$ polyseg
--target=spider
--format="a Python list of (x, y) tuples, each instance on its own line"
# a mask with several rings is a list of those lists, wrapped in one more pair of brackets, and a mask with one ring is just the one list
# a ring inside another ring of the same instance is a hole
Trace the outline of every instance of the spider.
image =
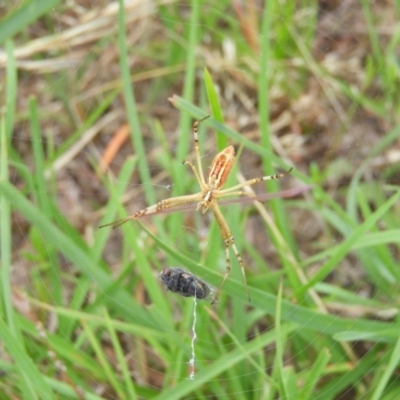
[(220, 292), (231, 270), (230, 247), (232, 249), (240, 266), (247, 296), (250, 302), (250, 297), (246, 280), (244, 263), (240, 254), (236, 246), (234, 238), (218, 204), (218, 200), (224, 197), (236, 195), (240, 196), (244, 195), (261, 202), (255, 195), (242, 189), (243, 187), (263, 181), (279, 179), (290, 173), (291, 169), (286, 172), (273, 175), (254, 178), (240, 184), (231, 187), (227, 189), (222, 189), (233, 166), (235, 155), (233, 146), (228, 146), (216, 155), (212, 162), (206, 182), (202, 166), (198, 138), (198, 125), (210, 116), (207, 116), (194, 122), (192, 127), (194, 139), (194, 145), (197, 167), (190, 161), (185, 159), (182, 164), (188, 164), (192, 170), (199, 184), (201, 191), (195, 194), (174, 197), (163, 200), (154, 205), (138, 211), (126, 218), (122, 219), (100, 226), (100, 228), (107, 226), (118, 227), (128, 221), (138, 219), (146, 215), (160, 213), (170, 209), (184, 206), (193, 203), (197, 203), (196, 210), (200, 210), (204, 214), (209, 208), (213, 212), (222, 236), (225, 247), (226, 269), (221, 283), (217, 291), (212, 304), (216, 302)]

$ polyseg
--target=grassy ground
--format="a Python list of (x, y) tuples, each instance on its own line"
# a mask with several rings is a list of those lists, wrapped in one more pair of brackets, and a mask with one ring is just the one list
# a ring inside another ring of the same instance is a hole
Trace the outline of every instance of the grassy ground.
[[(372, 399), (397, 399), (400, 392), (399, 285), (399, 135), (399, 6), (393, 2), (360, 0), (338, 1), (221, 2), (127, 1), (122, 9), (121, 2), (74, 0), (68, 2), (34, 0), (0, 4), (0, 84), (1, 89), (0, 228), (1, 263), (0, 332), (0, 399)], [(219, 150), (233, 143), (239, 157), (226, 187), (249, 178), (294, 168), (289, 177), (252, 187), (260, 195), (292, 189), (299, 194), (289, 197), (281, 195), (263, 204), (250, 202), (230, 204), (222, 208), (243, 257), (252, 301), (248, 303), (238, 264), (232, 255), (232, 270), (217, 305), (197, 302), (194, 379), (189, 379), (195, 302), (164, 290), (157, 276), (165, 266), (181, 266), (215, 287), (219, 285), (225, 269), (225, 249), (213, 216), (189, 211), (159, 215), (126, 224), (115, 230), (97, 227), (172, 196), (198, 192), (198, 185), (184, 158), (194, 159), (192, 121), (209, 113), (213, 116), (200, 126), (200, 145), (205, 168)]]

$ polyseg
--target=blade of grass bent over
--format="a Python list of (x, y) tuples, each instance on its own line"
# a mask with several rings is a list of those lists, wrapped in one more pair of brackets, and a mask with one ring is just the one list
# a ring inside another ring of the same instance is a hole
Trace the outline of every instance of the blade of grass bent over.
[[(337, 315), (321, 314), (314, 310), (294, 304), (286, 300), (282, 300), (282, 320), (294, 322), (298, 324), (300, 328), (302, 327), (328, 335), (332, 335), (340, 332), (357, 330), (374, 332), (381, 337), (378, 341), (387, 342), (391, 342), (399, 337), (395, 333), (398, 329), (396, 323), (373, 320), (357, 319), (357, 320), (338, 317)], [(162, 241), (143, 226), (146, 231), (157, 243), (160, 247), (193, 273), (200, 276), (207, 272), (207, 281), (214, 286), (218, 286), (222, 277), (218, 272), (200, 265), (184, 255), (176, 251), (170, 246)], [(261, 290), (249, 287), (252, 306), (259, 308), (270, 315), (275, 315), (276, 305), (276, 296)], [(224, 290), (232, 296), (247, 302), (246, 294), (244, 290), (242, 282), (229, 278), (224, 284)]]

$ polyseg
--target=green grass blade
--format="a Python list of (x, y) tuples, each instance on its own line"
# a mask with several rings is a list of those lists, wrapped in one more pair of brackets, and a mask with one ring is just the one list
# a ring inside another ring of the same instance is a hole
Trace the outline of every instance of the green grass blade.
[[(271, 128), (270, 125), (270, 110), (269, 95), (272, 75), (271, 72), (272, 56), (270, 35), (271, 27), (271, 19), (273, 12), (274, 2), (267, 2), (264, 6), (260, 36), (260, 46), (259, 71), (257, 80), (258, 88), (258, 111), (260, 135), (260, 141), (263, 148), (272, 154)], [(271, 208), (276, 224), (286, 243), (284, 246), (271, 229), (270, 231), (271, 239), (279, 253), (281, 261), (293, 288), (299, 285), (299, 280), (292, 263), (288, 260), (287, 256), (288, 247), (296, 251), (295, 241), (291, 232), (287, 213), (284, 207), (284, 201), (278, 198), (270, 201), (268, 206)], [(274, 174), (273, 160), (269, 157), (262, 157), (264, 175), (270, 175)], [(266, 181), (265, 187), (270, 191), (274, 192), (279, 190), (279, 184), (277, 180)], [(285, 23), (278, 31), (283, 35), (282, 39), (289, 34), (285, 28)], [(290, 1), (285, 8), (287, 14), (291, 19), (290, 5)], [(298, 301), (304, 301), (300, 297)], [(286, 24), (291, 23), (285, 20)]]
[[(183, 398), (196, 389), (215, 378), (226, 370), (233, 367), (237, 363), (246, 358), (248, 354), (257, 352), (269, 344), (273, 343), (275, 339), (275, 334), (272, 332), (265, 332), (257, 337), (257, 339), (247, 342), (243, 346), (243, 348), (238, 348), (221, 356), (220, 358), (206, 368), (196, 374), (195, 380), (185, 380), (180, 382), (172, 388), (168, 390), (165, 390), (159, 395), (154, 398), (156, 400), (162, 400), (166, 399), (171, 400), (177, 400)], [(288, 328), (284, 333), (286, 335), (292, 331)]]
[[(324, 314), (320, 314), (315, 310), (293, 304), (286, 300), (282, 300), (282, 320), (296, 323), (300, 326), (313, 331), (322, 332), (326, 335), (331, 335), (345, 331), (355, 331), (353, 330), (374, 332), (381, 337), (378, 341), (391, 342), (398, 337), (389, 329), (397, 330), (397, 324), (389, 322), (387, 323), (374, 320), (366, 320), (361, 318), (356, 320), (343, 318), (334, 315)], [(211, 284), (217, 287), (221, 280), (221, 275), (212, 269), (203, 266), (195, 262), (191, 259), (176, 251), (170, 246), (162, 241), (148, 230), (143, 227), (162, 249), (168, 253), (184, 267), (188, 269), (194, 274), (198, 276), (203, 276), (207, 273), (207, 281)], [(275, 315), (277, 305), (276, 304), (277, 300), (275, 296), (262, 290), (251, 288), (249, 286), (252, 306), (259, 308), (269, 315)], [(233, 297), (240, 299), (244, 302), (248, 302), (242, 282), (229, 278), (224, 284), (224, 291)]]
[(51, 215), (52, 212), (48, 195), (46, 182), (44, 174), (45, 168), (45, 163), (42, 144), (43, 144), (40, 126), (37, 106), (37, 102), (35, 98), (31, 98), (29, 101), (29, 106), (32, 140), (32, 147), (35, 165), (35, 172), (34, 176), (36, 189), (35, 196), (40, 207), (47, 215)]
[(116, 327), (108, 314), (107, 310), (104, 310), (104, 315), (106, 322), (111, 341), (117, 357), (119, 370), (121, 370), (124, 384), (123, 387), (127, 393), (127, 397), (120, 396), (120, 398), (126, 398), (130, 400), (134, 400), (138, 398), (136, 392), (132, 379), (129, 366), (127, 363), (127, 360), (121, 347), (121, 344), (116, 331)]
[[(219, 100), (219, 98), (212, 80), (212, 77), (206, 67), (204, 70), (204, 79), (208, 101), (210, 105), (211, 110), (211, 114), (214, 119), (224, 124), (224, 119), (223, 114)], [(217, 131), (217, 147), (220, 152), (222, 150), (228, 146), (228, 142), (226, 136), (221, 134)]]
[[(120, 66), (123, 86), (123, 90), (127, 116), (129, 124), (132, 143), (134, 149), (134, 153), (138, 158), (139, 172), (142, 183), (146, 183), (151, 182), (151, 178), (147, 161), (147, 154), (144, 146), (134, 93), (132, 87), (129, 68), (128, 49), (125, 27), (125, 13), (123, 0), (119, 0), (118, 27), (118, 39), (120, 55)], [(155, 194), (152, 185), (145, 184), (144, 187), (146, 198), (149, 204), (154, 204), (156, 200)]]
[(379, 219), (383, 217), (400, 198), (400, 191), (398, 191), (373, 213), (363, 224), (356, 228), (350, 236), (338, 246), (337, 252), (330, 258), (326, 264), (322, 266), (320, 270), (309, 280), (307, 284), (298, 289), (298, 293), (304, 292), (318, 282), (322, 281), (333, 269), (352, 249), (355, 244), (376, 224)]
[[(2, 317), (7, 323), (12, 333), (16, 334), (14, 320), (14, 315), (12, 303), (11, 284), (11, 261), (12, 245), (11, 240), (12, 236), (11, 231), (11, 209), (9, 199), (0, 192), (0, 244), (1, 256), (0, 260), (1, 264), (1, 285), (0, 312)], [(9, 182), (8, 166), (7, 137), (6, 135), (5, 120), (0, 118), (0, 182)]]
[(96, 358), (94, 361), (99, 364), (99, 365), (106, 376), (106, 378), (110, 385), (115, 391), (118, 399), (125, 400), (127, 399), (115, 375), (115, 371), (109, 364), (109, 362), (101, 344), (98, 339), (99, 334), (96, 334), (95, 329), (88, 323), (84, 321), (83, 323), (84, 331), (89, 342), (94, 352)]
[[(190, 0), (190, 17), (188, 21), (185, 21), (185, 52), (186, 56), (185, 65), (185, 73), (182, 90), (184, 98), (193, 101), (195, 97), (196, 59), (196, 51), (198, 47), (198, 43), (200, 36), (200, 31), (202, 26), (199, 22), (202, 0)], [(182, 178), (182, 172), (181, 163), (187, 157), (189, 150), (189, 144), (193, 139), (191, 128), (192, 123), (191, 116), (185, 113), (181, 113), (179, 120), (178, 133), (178, 137), (175, 156), (177, 162), (173, 164), (172, 173), (172, 182), (174, 183), (172, 190), (172, 195), (182, 195), (184, 188), (184, 181)], [(176, 214), (171, 217), (170, 227), (182, 226), (183, 220), (181, 214)], [(183, 237), (183, 231), (179, 229), (175, 229), (176, 235), (176, 240), (180, 242), (184, 242)]]
[[(14, 47), (12, 41), (7, 41), (6, 46), (7, 59), (6, 80), (6, 84), (5, 97), (4, 102), (6, 106), (5, 125), (5, 129), (8, 145), (11, 141), (14, 127), (15, 114), (16, 100), (18, 91), (17, 88), (17, 73), (16, 62), (14, 56)], [(0, 29), (0, 38), (2, 37)]]
[[(40, 208), (45, 214), (49, 216), (53, 215), (54, 203), (49, 199), (48, 186), (45, 179), (45, 163), (42, 145), (43, 144), (40, 126), (36, 98), (31, 98), (29, 102), (30, 122), (31, 126), (33, 154), (34, 155), (35, 167), (34, 179), (35, 189), (34, 193)], [(54, 248), (50, 246), (46, 246), (46, 255), (50, 264), (49, 271), (51, 290), (51, 295), (57, 305), (61, 305), (63, 301), (63, 287), (60, 278), (60, 272), (57, 254)]]
[[(24, 197), (19, 191), (7, 182), (0, 182), (0, 191), (8, 200), (13, 202), (14, 207), (18, 210), (34, 225), (38, 228), (48, 245), (53, 245), (77, 268), (89, 279), (98, 285), (99, 289), (104, 292), (108, 290), (112, 279), (109, 274), (105, 273), (99, 266), (97, 262), (90, 257), (88, 250), (85, 250), (79, 246), (67, 235), (49, 221), (48, 217), (27, 200)], [(151, 328), (160, 328), (160, 322), (152, 318), (149, 312), (145, 310), (136, 303), (128, 293), (117, 287), (111, 295), (106, 296), (106, 300), (109, 302), (110, 306), (126, 317), (139, 321), (145, 326)]]
[[(12, 241), (11, 216), (11, 206), (12, 202), (3, 195), (0, 190), (0, 232), (1, 236), (0, 241), (1, 261), (1, 297), (0, 301), (1, 309), (0, 313), (7, 323), (12, 333), (17, 336), (16, 328), (14, 322), (14, 315), (12, 303), (11, 284)], [(9, 148), (11, 148), (11, 142), (14, 126), (17, 89), (17, 74), (16, 65), (13, 53), (14, 49), (11, 41), (6, 42), (6, 49), (8, 60), (6, 72), (6, 86), (4, 102), (6, 106), (6, 111), (4, 116), (0, 113), (0, 182), (9, 182)]]
[(377, 362), (381, 357), (380, 353), (381, 349), (380, 345), (376, 345), (368, 351), (368, 352), (359, 363), (357, 363), (354, 367), (344, 374), (339, 374), (336, 378), (334, 375), (322, 386), (318, 392), (318, 396), (322, 399), (334, 399), (345, 390), (350, 387), (358, 385), (361, 380), (369, 374), (373, 373), (376, 369)]
[[(397, 244), (400, 236), (400, 229), (390, 229), (385, 231), (369, 233), (363, 236), (362, 240), (354, 243), (353, 248), (354, 250), (363, 249), (367, 249), (378, 245), (389, 244)], [(306, 266), (330, 257), (336, 253), (341, 245), (333, 246), (310, 257), (302, 262), (302, 265)]]
[(382, 73), (381, 77), (386, 84), (387, 84), (386, 68), (385, 67), (383, 53), (380, 46), (380, 41), (378, 32), (376, 28), (376, 25), (373, 20), (373, 10), (371, 9), (370, 2), (366, 0), (361, 1), (363, 9), (366, 22), (373, 55), (378, 69)]
[(94, 125), (100, 117), (104, 115), (115, 99), (119, 95), (120, 89), (116, 89), (106, 96), (94, 110), (90, 112), (80, 126), (60, 145), (56, 149), (47, 162), (50, 169), (53, 164), (57, 163), (57, 159), (61, 158), (64, 153), (69, 149), (78, 141), (82, 134), (84, 132)]
[[(140, 234), (140, 225), (135, 223), (133, 224), (126, 224), (121, 228), (124, 233), (123, 237), (129, 250), (135, 255), (135, 260), (140, 272), (141, 277), (144, 281), (150, 297), (157, 306), (158, 311), (165, 310), (164, 300), (160, 294), (159, 283), (155, 276), (150, 264), (149, 259), (146, 253), (140, 245), (137, 240), (132, 240), (129, 238), (137, 238)], [(104, 222), (111, 222), (109, 221), (115, 218), (111, 217), (117, 208), (121, 213), (121, 217), (125, 216), (126, 212), (119, 203), (119, 200), (125, 187), (122, 183), (119, 183), (115, 188), (114, 185), (110, 185), (111, 196), (110, 201), (111, 205), (107, 208), (110, 210), (103, 219)], [(131, 171), (128, 163), (120, 174), (119, 181), (122, 182), (129, 182), (128, 175)], [(97, 237), (100, 237), (103, 245), (111, 230), (111, 226), (101, 230), (97, 233)], [(96, 246), (97, 260), (99, 254), (101, 254), (102, 247)]]
[(25, 29), (30, 24), (39, 18), (39, 17), (55, 7), (55, 6), (61, 2), (61, 0), (30, 0), (18, 9), (12, 14), (5, 17), (0, 23), (0, 44), (2, 44), (5, 40), (10, 38), (17, 33)]
[(331, 357), (331, 356), (327, 348), (323, 348), (318, 354), (316, 359), (313, 363), (312, 368), (306, 374), (303, 381), (302, 389), (300, 393), (297, 397), (300, 400), (305, 400), (312, 399), (313, 393), (319, 381), (322, 377), (326, 375), (326, 367)]
[[(246, 147), (263, 157), (268, 157), (273, 162), (282, 168), (286, 170), (290, 167), (281, 161), (282, 160), (269, 150), (263, 147), (255, 142), (248, 139), (244, 136), (218, 121), (217, 121), (212, 118), (205, 120), (203, 124), (210, 127), (219, 132), (233, 139), (237, 143)], [(179, 109), (188, 113), (198, 120), (208, 115), (204, 110), (192, 104), (181, 97), (175, 95), (173, 99), (173, 105)], [(310, 180), (309, 183), (313, 183)], [(305, 180), (306, 176), (304, 176)]]
[(13, 359), (14, 361), (20, 376), (20, 382), (23, 386), (22, 389), (25, 393), (29, 393), (29, 397), (24, 396), (26, 400), (31, 399), (31, 400), (40, 399), (49, 400), (53, 399), (52, 391), (46, 383), (41, 374), (29, 356), (21, 346), (21, 342), (15, 340), (15, 336), (0, 317), (0, 337), (3, 344)]
[[(375, 341), (379, 341), (379, 332), (369, 331), (365, 331), (349, 330), (345, 332), (340, 332), (334, 335), (334, 339), (340, 341), (359, 341), (366, 340)], [(392, 328), (388, 328), (387, 333), (393, 337), (394, 339), (396, 330), (398, 331), (399, 329), (398, 325)]]
[[(121, 169), (121, 171), (115, 183), (110, 184), (110, 189), (115, 189), (115, 192), (111, 198), (106, 208), (106, 212), (105, 214), (99, 223), (99, 226), (103, 225), (115, 219), (117, 212), (120, 208), (119, 199), (125, 192), (129, 184), (132, 175), (136, 166), (137, 159), (133, 157), (128, 157), (125, 161)], [(96, 260), (100, 261), (107, 240), (109, 235), (109, 230), (105, 229), (97, 229), (95, 235), (95, 240), (91, 251), (92, 255)]]
[(279, 397), (284, 398), (291, 399), (290, 393), (287, 389), (285, 376), (285, 372), (283, 364), (284, 354), (284, 345), (286, 340), (282, 333), (281, 327), (282, 315), (282, 298), (283, 284), (281, 279), (279, 286), (276, 302), (275, 323), (275, 336), (276, 352), (274, 366), (275, 371), (273, 375), (278, 380), (277, 385), (279, 388)]
[[(261, 142), (262, 146), (270, 152), (272, 151), (270, 133), (271, 135), (269, 120), (270, 116), (269, 93), (269, 84), (271, 77), (271, 72), (270, 63), (272, 58), (271, 55), (270, 41), (271, 21), (273, 2), (267, 2), (263, 11), (261, 31), (260, 34), (261, 40), (260, 45), (261, 51), (259, 61), (259, 71), (257, 83), (258, 85), (258, 112), (260, 128)], [(264, 164), (267, 169), (267, 174), (272, 173), (272, 165), (270, 160), (266, 159)], [(272, 181), (271, 188), (276, 187)]]
[[(48, 377), (44, 377), (45, 380), (49, 387), (51, 387), (55, 393), (57, 393), (63, 396), (67, 399), (73, 399), (80, 400), (76, 392), (76, 388), (71, 386), (69, 383), (65, 383), (57, 379), (55, 379)], [(103, 400), (105, 398), (92, 393), (87, 389), (79, 388), (82, 394), (80, 397), (86, 400)]]
[[(192, 102), (194, 98), (194, 93), (196, 65), (196, 52), (200, 29), (201, 25), (199, 23), (200, 10), (201, 0), (190, 0), (191, 8), (190, 19), (187, 26), (189, 30), (187, 34), (188, 39), (186, 51), (186, 61), (185, 74), (183, 86), (183, 97), (189, 101)], [(192, 139), (191, 135), (186, 133), (190, 132), (191, 120), (190, 115), (182, 113), (180, 118), (179, 129), (180, 135), (177, 148), (176, 155), (179, 160), (183, 160), (187, 156), (189, 148), (189, 144)], [(182, 188), (179, 179), (176, 179), (177, 190), (181, 192)], [(179, 176), (176, 173), (175, 178)]]
[[(35, 299), (29, 299), (37, 307), (46, 311), (53, 312), (58, 315), (70, 318), (75, 321), (85, 320), (99, 327), (106, 329), (107, 327), (107, 322), (104, 317), (86, 312), (75, 310), (65, 307), (59, 307), (51, 305), (38, 301)], [(147, 328), (139, 321), (132, 320), (131, 322), (127, 323), (117, 319), (113, 319), (112, 322), (115, 328), (119, 331), (136, 337), (136, 338), (152, 340), (150, 338), (155, 338), (161, 342), (166, 337), (165, 332), (159, 329)], [(25, 325), (20, 321), (22, 317), (20, 315), (18, 322), (22, 325), (25, 332), (31, 335), (37, 334), (37, 330), (33, 324), (29, 325)], [(63, 339), (60, 343), (65, 347), (67, 342), (71, 347), (72, 345), (68, 341)], [(58, 337), (55, 335), (48, 335), (50, 341)], [(181, 341), (177, 339), (176, 343), (181, 345)], [(56, 342), (52, 342), (52, 346), (56, 346)], [(73, 351), (79, 352), (79, 348)]]

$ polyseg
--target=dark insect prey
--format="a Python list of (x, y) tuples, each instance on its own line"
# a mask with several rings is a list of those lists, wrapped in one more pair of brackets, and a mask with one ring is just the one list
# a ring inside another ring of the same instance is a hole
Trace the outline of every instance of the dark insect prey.
[(195, 297), (198, 299), (204, 299), (214, 301), (215, 289), (186, 270), (176, 267), (167, 267), (159, 274), (160, 279), (167, 289), (184, 297)]

